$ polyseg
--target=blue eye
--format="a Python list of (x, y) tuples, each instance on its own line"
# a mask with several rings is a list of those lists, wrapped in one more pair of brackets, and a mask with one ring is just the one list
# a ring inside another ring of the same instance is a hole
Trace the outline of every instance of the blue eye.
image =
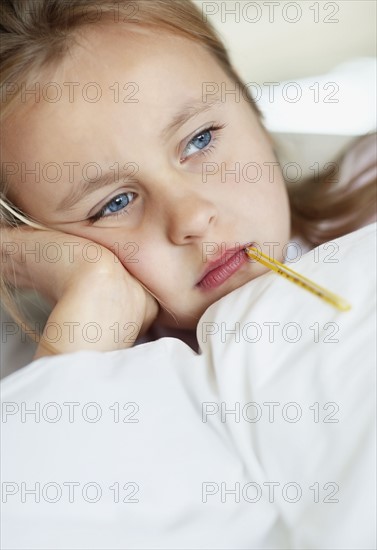
[(105, 209), (107, 209), (112, 213), (117, 212), (129, 204), (129, 200), (126, 193), (124, 193), (119, 195), (110, 201), (105, 207)]
[(206, 129), (208, 130), (203, 130), (200, 134), (196, 135), (187, 145), (182, 155), (184, 159), (191, 156), (199, 150), (205, 149), (211, 142), (212, 138), (211, 129)]
[(212, 138), (211, 134), (208, 130), (197, 136), (192, 140), (192, 144), (199, 149), (202, 149), (209, 144)]
[(220, 131), (225, 128), (226, 124), (212, 124), (207, 128), (205, 128), (190, 140), (186, 146), (182, 154), (181, 161), (182, 162), (198, 153), (205, 155), (209, 153), (215, 149), (215, 144), (218, 139), (219, 130)]
[(89, 218), (89, 222), (93, 223), (104, 217), (110, 217), (115, 214), (122, 213), (127, 213), (127, 207), (131, 201), (128, 196), (132, 196), (135, 194), (132, 192), (128, 192), (126, 193), (121, 193), (109, 201), (100, 211)]

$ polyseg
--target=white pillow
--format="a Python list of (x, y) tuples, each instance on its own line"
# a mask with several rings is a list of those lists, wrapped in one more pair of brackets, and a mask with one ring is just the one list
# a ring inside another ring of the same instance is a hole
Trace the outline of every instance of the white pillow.
[(361, 136), (374, 133), (376, 129), (377, 114), (376, 71), (376, 57), (358, 57), (337, 65), (329, 72), (304, 78), (290, 80), (257, 87), (255, 91), (256, 98), (260, 97), (258, 104), (264, 115), (264, 122), (274, 139), (285, 178), (300, 182), (302, 178), (310, 178), (320, 171), (326, 170), (326, 164), (335, 160)]
[[(200, 320), (196, 333), (202, 342), (199, 355), (178, 339), (165, 338), (125, 350), (106, 353), (84, 352), (39, 359), (3, 380), (2, 459), (2, 540), (4, 549), (123, 549), (127, 548), (202, 549), (289, 549), (375, 549), (375, 332), (376, 223), (303, 255), (292, 267), (352, 302), (352, 310), (341, 313), (315, 296), (270, 272), (244, 285), (210, 306)], [(277, 322), (275, 336), (270, 342), (267, 329)], [(24, 490), (34, 488), (39, 502)], [(40, 411), (37, 420), (25, 408)], [(226, 338), (226, 329), (236, 330)]]

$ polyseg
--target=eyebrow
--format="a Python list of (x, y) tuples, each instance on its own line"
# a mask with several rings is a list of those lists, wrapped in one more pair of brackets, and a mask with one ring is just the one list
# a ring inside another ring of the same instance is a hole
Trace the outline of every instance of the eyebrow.
[(129, 176), (129, 172), (119, 170), (119, 177), (115, 177), (114, 171), (109, 171), (102, 174), (101, 176), (94, 180), (82, 180), (58, 205), (55, 211), (64, 210), (68, 210), (71, 208), (85, 196), (89, 195), (100, 189), (111, 185), (121, 181), (123, 177)]
[[(55, 211), (64, 210), (68, 210), (71, 208), (84, 197), (100, 189), (121, 181), (128, 173), (124, 171), (119, 171), (119, 178), (115, 178), (114, 171), (109, 171), (102, 174), (96, 180), (82, 180), (58, 205)], [(178, 113), (174, 115), (170, 123), (165, 127), (161, 133), (161, 137), (165, 139), (171, 134), (191, 119), (202, 113), (206, 112), (221, 103), (221, 99), (218, 95), (210, 98), (205, 102), (202, 100), (190, 100), (185, 103)]]
[(184, 124), (189, 120), (194, 117), (213, 108), (215, 106), (222, 102), (220, 96), (215, 96), (210, 98), (205, 102), (202, 100), (191, 100), (185, 103), (178, 113), (174, 116), (172, 120), (164, 129), (161, 134), (162, 137), (165, 138), (174, 131)]

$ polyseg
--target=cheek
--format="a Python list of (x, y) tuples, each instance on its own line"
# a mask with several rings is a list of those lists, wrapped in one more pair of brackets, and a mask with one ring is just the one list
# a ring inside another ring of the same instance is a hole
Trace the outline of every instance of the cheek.
[(261, 200), (267, 210), (273, 210), (282, 206), (283, 211), (287, 201), (287, 193), (285, 183), (280, 166), (277, 159), (274, 154), (268, 138), (262, 130), (258, 128), (248, 140), (245, 139), (239, 148), (240, 178), (243, 185), (243, 191), (252, 198), (256, 207)]
[[(254, 121), (246, 120), (240, 120), (235, 125), (226, 145), (221, 150), (219, 155), (220, 169), (219, 171), (222, 183), (236, 183), (247, 186), (260, 186), (262, 182), (268, 180), (269, 172), (273, 167), (269, 165), (277, 162), (269, 143), (264, 133)], [(275, 176), (279, 174), (275, 167)]]
[(110, 248), (123, 265), (130, 273), (134, 273), (138, 268), (142, 259), (139, 245), (134, 241), (122, 243), (117, 240)]
[(128, 272), (142, 283), (152, 292), (159, 295), (168, 288), (172, 288), (174, 286), (169, 284), (169, 262), (168, 258), (164, 258), (159, 250), (158, 246), (153, 247), (149, 245), (147, 246), (134, 242), (126, 242), (115, 247), (114, 252)]
[(148, 251), (145, 251), (138, 241), (131, 237), (126, 239), (124, 237), (124, 231), (118, 230), (101, 229), (98, 227), (71, 227), (68, 229), (65, 227), (60, 229), (72, 235), (84, 238), (96, 243), (101, 246), (111, 251), (114, 255), (114, 262), (120, 262), (129, 273), (144, 283), (143, 279), (150, 268), (152, 260), (148, 257)]

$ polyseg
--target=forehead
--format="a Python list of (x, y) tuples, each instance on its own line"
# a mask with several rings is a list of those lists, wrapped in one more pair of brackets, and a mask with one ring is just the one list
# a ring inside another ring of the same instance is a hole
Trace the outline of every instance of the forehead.
[(191, 100), (207, 102), (209, 97), (203, 97), (203, 91), (215, 82), (218, 87), (227, 79), (224, 72), (211, 54), (200, 44), (181, 36), (165, 32), (112, 24), (108, 25), (94, 25), (81, 31), (66, 56), (53, 70), (41, 75), (37, 84), (39, 91), (38, 99), (31, 93), (25, 93), (25, 97), (20, 100), (20, 107), (10, 122), (2, 127), (7, 137), (2, 141), (11, 147), (15, 144), (20, 152), (32, 148), (41, 154), (46, 144), (47, 134), (49, 150), (59, 148), (64, 137), (68, 137), (66, 153), (73, 157), (78, 143), (84, 152), (87, 136), (111, 126), (115, 131), (120, 125), (120, 121), (127, 122), (128, 127), (137, 124), (141, 131), (162, 125), (176, 113), (177, 107)]
[(108, 69), (121, 66), (129, 71), (134, 71), (135, 75), (156, 63), (166, 66), (166, 75), (171, 64), (176, 68), (181, 67), (182, 70), (188, 70), (201, 71), (204, 67), (208, 69), (216, 64), (204, 46), (197, 40), (189, 39), (187, 35), (173, 33), (161, 28), (146, 28), (127, 25), (107, 24), (83, 28), (77, 35), (70, 52), (71, 67), (75, 72), (75, 61), (79, 64), (80, 71), (87, 75), (92, 73), (92, 71), (101, 69), (106, 73)]
[[(225, 75), (217, 61), (204, 46), (183, 36), (164, 31), (129, 28), (116, 25), (89, 28), (79, 36), (77, 45), (64, 66), (65, 76), (74, 81), (99, 83), (102, 93), (110, 96), (115, 101), (126, 103), (148, 105), (149, 103), (174, 102), (181, 99), (177, 94), (189, 93), (195, 97), (201, 97), (206, 83), (216, 81), (223, 82)], [(95, 96), (94, 86), (92, 92)]]

